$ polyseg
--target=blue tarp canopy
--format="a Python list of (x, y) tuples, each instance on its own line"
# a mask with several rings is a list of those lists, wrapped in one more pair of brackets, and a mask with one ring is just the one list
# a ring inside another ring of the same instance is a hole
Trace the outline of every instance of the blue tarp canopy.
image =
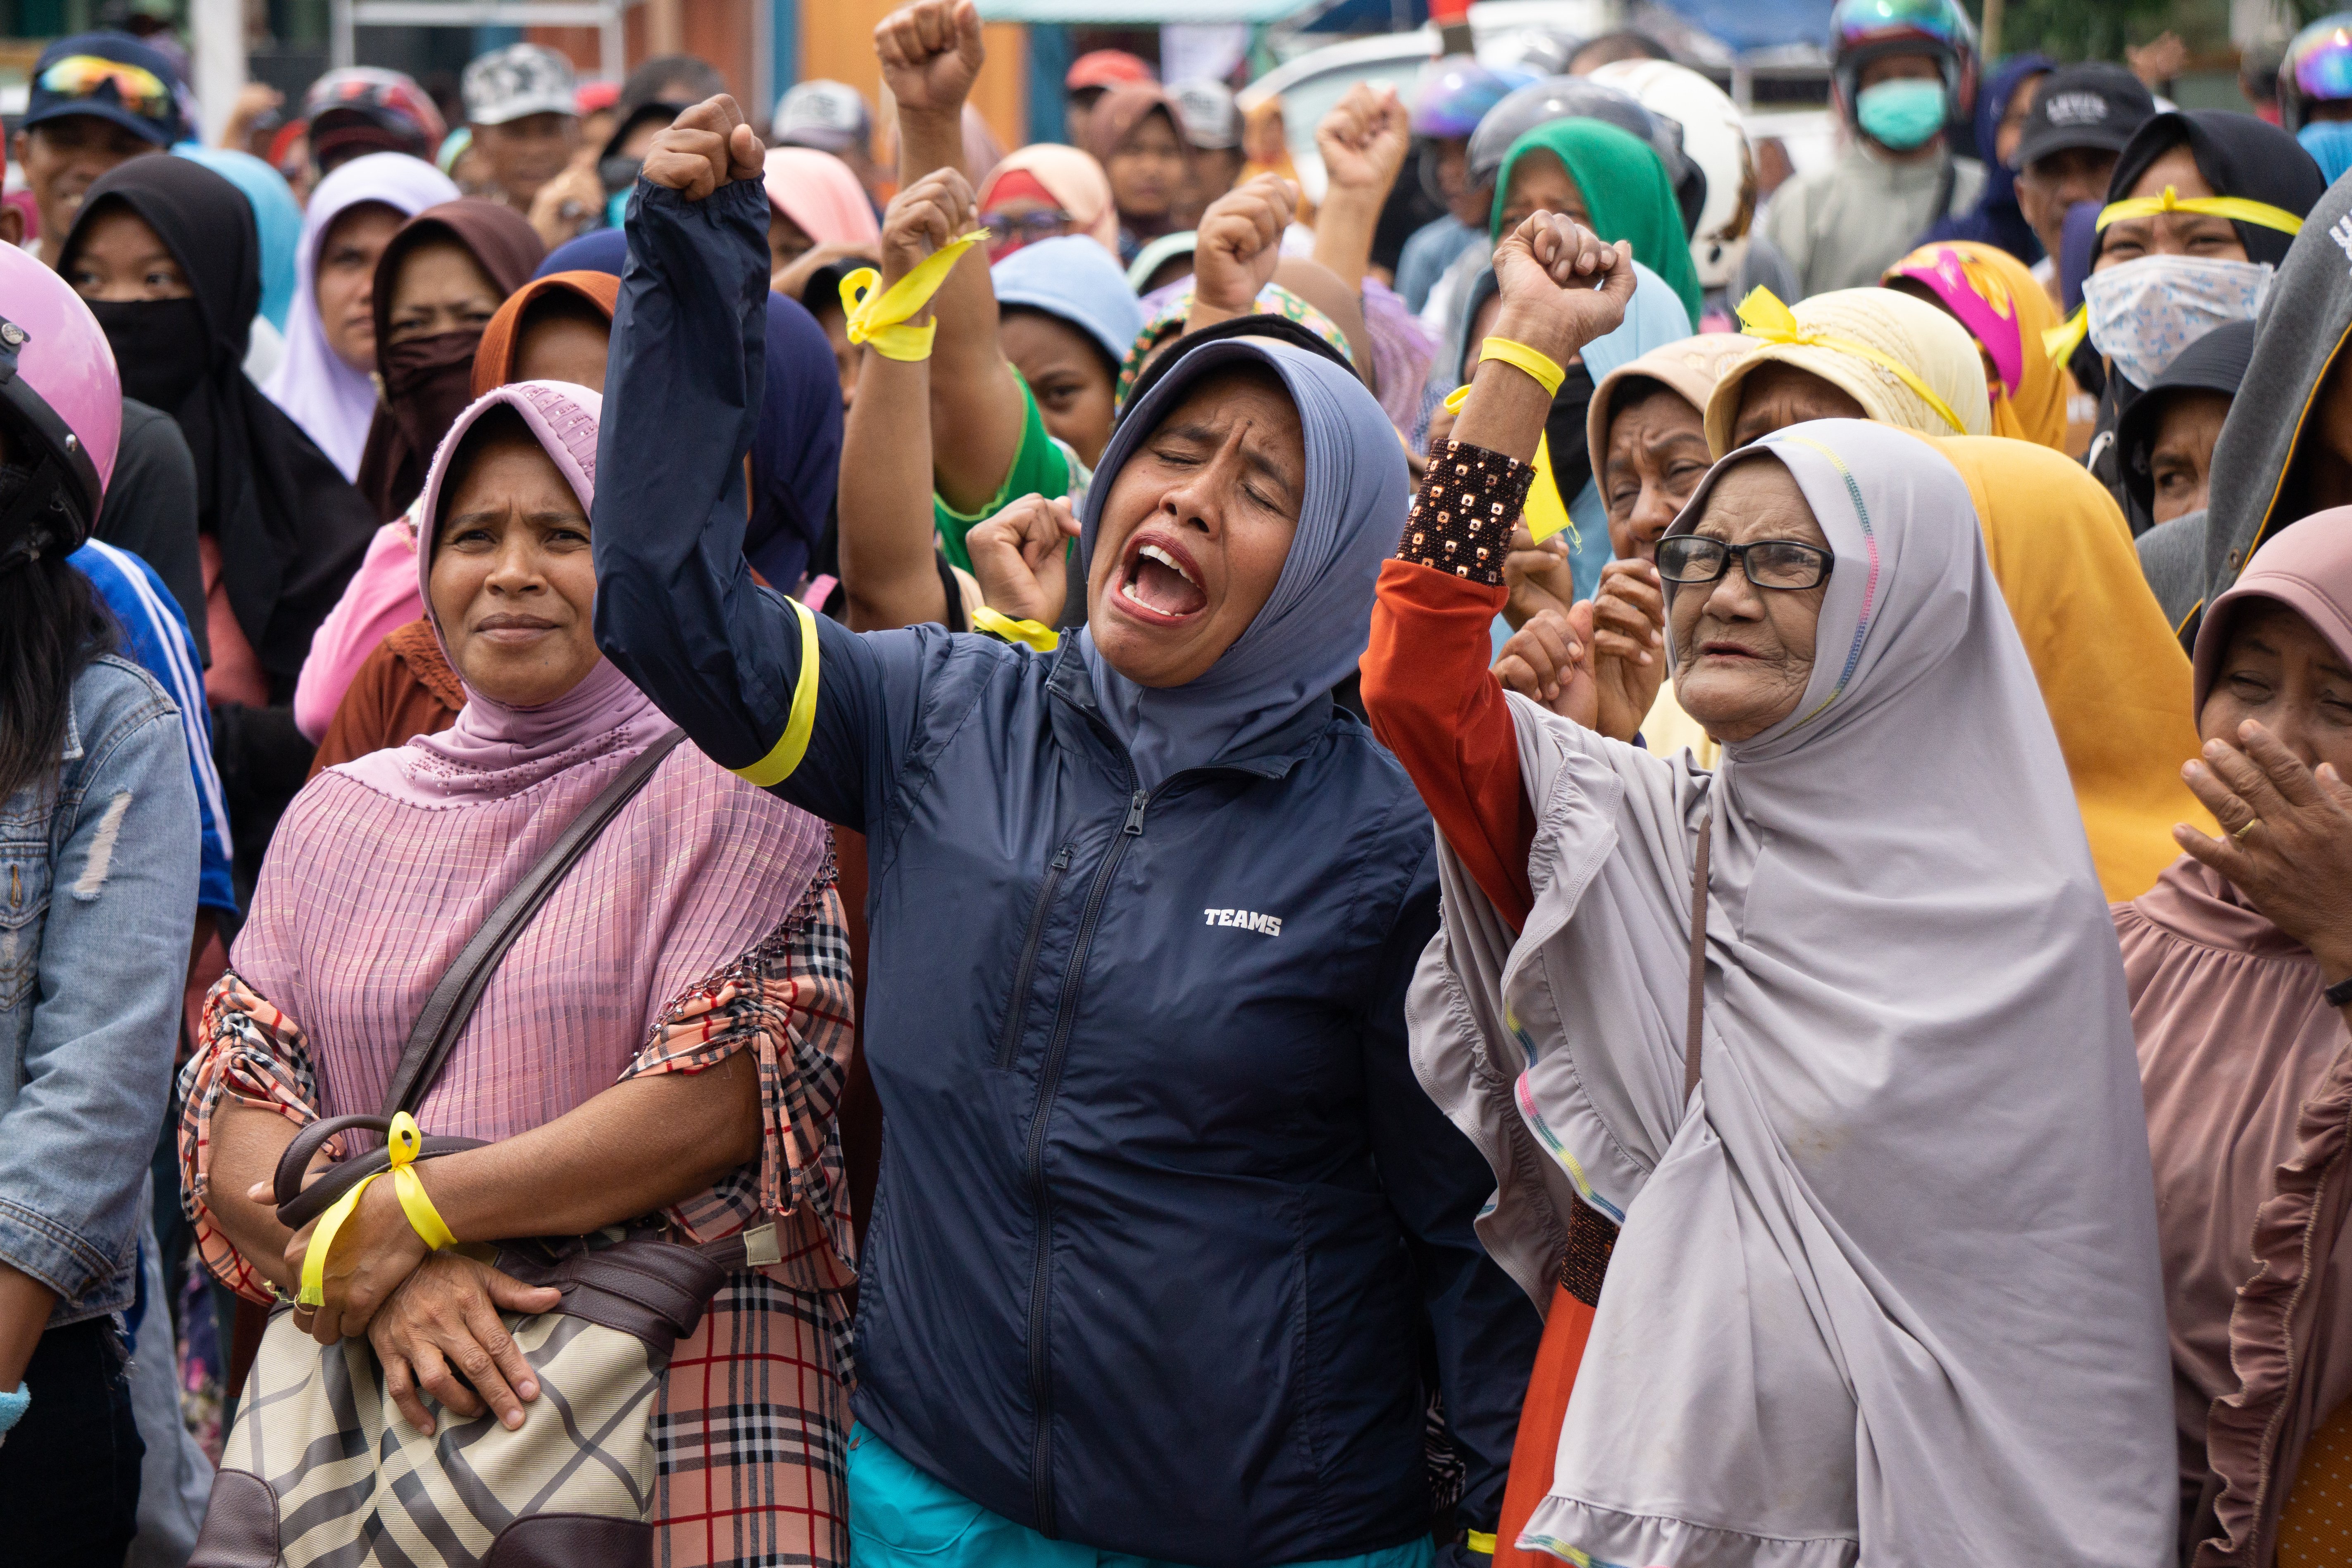
[[(1802, 42), (1827, 47), (1831, 0), (1657, 0), (1660, 5), (1738, 53)], [(1399, 9), (1407, 13), (1407, 26), (1417, 26), (1428, 22), (1427, 0), (1336, 0), (1300, 27), (1302, 32), (1353, 34), (1391, 31)]]

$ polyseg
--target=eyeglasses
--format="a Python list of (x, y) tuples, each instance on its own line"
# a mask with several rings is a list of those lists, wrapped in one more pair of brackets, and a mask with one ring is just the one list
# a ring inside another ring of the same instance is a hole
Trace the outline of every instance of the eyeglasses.
[(1832, 552), (1791, 540), (1761, 540), (1737, 546), (1718, 539), (1694, 534), (1679, 534), (1659, 541), (1654, 563), (1664, 581), (1681, 585), (1709, 584), (1724, 576), (1735, 557), (1750, 584), (1775, 590), (1801, 590), (1818, 585), (1830, 576), (1836, 559)]
[(1042, 210), (1014, 215), (989, 214), (980, 221), (990, 236), (990, 249), (992, 256), (1064, 234), (1075, 221), (1068, 213), (1056, 210)]
[(171, 113), (173, 100), (170, 90), (157, 76), (143, 68), (89, 55), (75, 55), (58, 60), (39, 75), (38, 85), (46, 91), (68, 98), (84, 98), (95, 94), (100, 88), (111, 84), (122, 108), (149, 119), (165, 118)]

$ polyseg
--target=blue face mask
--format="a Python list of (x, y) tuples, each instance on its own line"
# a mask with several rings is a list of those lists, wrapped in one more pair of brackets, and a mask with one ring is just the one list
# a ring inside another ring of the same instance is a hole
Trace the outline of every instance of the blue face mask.
[(1898, 79), (1882, 82), (1860, 91), (1856, 104), (1857, 121), (1863, 132), (1892, 151), (1906, 152), (1922, 146), (1943, 129), (1947, 114), (1946, 93), (1940, 82), (1916, 79)]
[(2297, 134), (2296, 139), (2320, 166), (2326, 179), (2331, 184), (2348, 168), (2352, 168), (2352, 121), (2316, 121), (2305, 125)]

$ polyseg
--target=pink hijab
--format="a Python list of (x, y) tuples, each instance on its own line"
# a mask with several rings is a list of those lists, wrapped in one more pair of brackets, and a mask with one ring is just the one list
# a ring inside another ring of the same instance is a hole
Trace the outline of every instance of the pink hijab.
[[(453, 728), (327, 771), (304, 788), (284, 817), (232, 961), (240, 976), (309, 1031), (324, 1115), (374, 1111), (410, 1026), (439, 976), (493, 908), (595, 794), (671, 724), (609, 661), (600, 660), (569, 694), (539, 708), (510, 707), (472, 690)], [(612, 1085), (674, 1001), (722, 972), (788, 919), (829, 873), (827, 832), (820, 823), (720, 768), (689, 744), (678, 746), (554, 891), (499, 967), (419, 1119), (430, 1131), (496, 1140), (545, 1123)], [(422, 494), (418, 583), (426, 580), (435, 520), (455, 454), (470, 426), (495, 408), (513, 408), (587, 508), (593, 506), (599, 395), (572, 384), (527, 382), (498, 387), (464, 410), (436, 454)]]
[(796, 225), (817, 244), (879, 244), (880, 232), (873, 209), (855, 174), (839, 158), (819, 150), (783, 146), (766, 153), (763, 184), (772, 205)]
[(978, 191), (978, 208), (984, 216), (1007, 176), (1018, 172), (1026, 172), (1076, 221), (1077, 232), (1085, 234), (1118, 256), (1118, 224), (1108, 177), (1099, 163), (1088, 153), (1068, 145), (1034, 142), (1013, 151), (996, 164)]
[[(2212, 1475), (2222, 1484), (2203, 1538), (2226, 1542), (2199, 1557), (2270, 1563), (2279, 1543), (2280, 1517), (2315, 1427), (2352, 1398), (2352, 1248), (2340, 1237), (2352, 1178), (2345, 1155), (2352, 1113), (2352, 1065), (2342, 1016), (2324, 1002), (2319, 963), (2217, 873), (2184, 856), (2140, 899), (2113, 907), (2131, 999), (2158, 1196), (2183, 1501), (2194, 1506)], [(2352, 508), (2308, 516), (2263, 546), (2235, 585), (2208, 609), (2197, 637), (2193, 698), (2199, 710), (2215, 681), (2233, 623), (2252, 600), (2281, 603), (2303, 616), (2342, 658), (2352, 661)]]

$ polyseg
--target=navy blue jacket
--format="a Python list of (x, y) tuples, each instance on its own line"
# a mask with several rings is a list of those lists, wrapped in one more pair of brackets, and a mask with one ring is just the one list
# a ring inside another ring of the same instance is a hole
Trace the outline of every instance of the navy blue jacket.
[(1402, 998), (1437, 917), (1431, 822), (1399, 764), (1337, 706), (1312, 711), (1251, 757), (1174, 775), (1147, 795), (1101, 719), (1074, 637), (1050, 656), (932, 627), (856, 636), (753, 584), (742, 564), (742, 464), (761, 378), (766, 201), (757, 183), (732, 184), (701, 205), (641, 184), (628, 220), (632, 255), (615, 321), (593, 525), (600, 646), (716, 760), (869, 841), (871, 942), (863, 1041), (887, 1119), (880, 1187), (861, 1263), (856, 1415), (910, 1462), (999, 1515), (1099, 1548), (1207, 1565), (1278, 1563), (1364, 1552), (1426, 1534), (1424, 1343), (1469, 1472), (1465, 1522), (1492, 1531), (1540, 1323), (1520, 1291), (1483, 1255), (1471, 1224), (1494, 1183), (1481, 1158), (1420, 1091), (1407, 1057)]

